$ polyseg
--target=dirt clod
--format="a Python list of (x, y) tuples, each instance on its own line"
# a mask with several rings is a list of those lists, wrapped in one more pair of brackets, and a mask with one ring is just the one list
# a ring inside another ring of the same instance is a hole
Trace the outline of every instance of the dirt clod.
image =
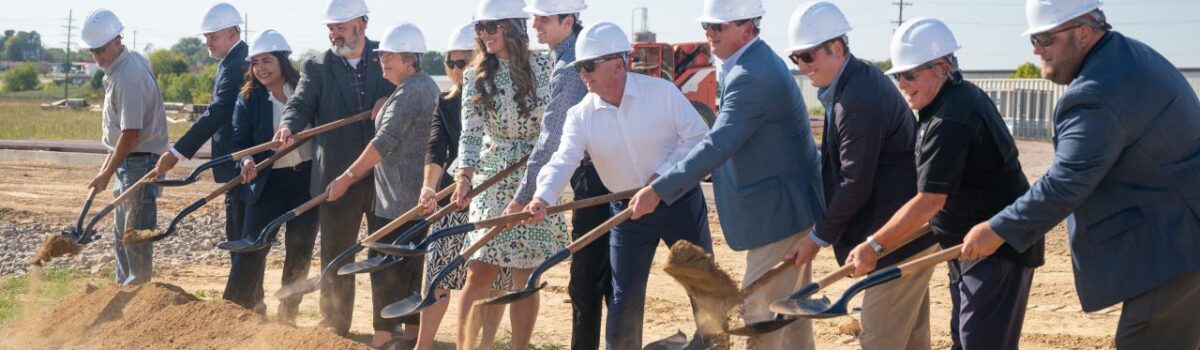
[(36, 266), (40, 266), (54, 258), (66, 255), (72, 255), (77, 254), (82, 251), (82, 246), (75, 242), (63, 236), (55, 234), (51, 234), (44, 242), (31, 261), (31, 265)]
[[(727, 273), (719, 268), (708, 253), (696, 245), (681, 240), (673, 245), (664, 271), (678, 281), (696, 304), (695, 317), (698, 329), (707, 336), (720, 336), (725, 335), (729, 325), (739, 323), (741, 318), (740, 305), (742, 301), (737, 284)], [(727, 335), (723, 337), (727, 342)]]
[(130, 245), (146, 243), (151, 239), (155, 237), (156, 235), (153, 229), (141, 230), (137, 230), (131, 229), (126, 231), (123, 235), (122, 242), (127, 245)]
[(838, 330), (837, 334), (854, 336), (858, 336), (862, 330), (860, 323), (857, 318), (850, 317), (845, 321), (838, 325)]

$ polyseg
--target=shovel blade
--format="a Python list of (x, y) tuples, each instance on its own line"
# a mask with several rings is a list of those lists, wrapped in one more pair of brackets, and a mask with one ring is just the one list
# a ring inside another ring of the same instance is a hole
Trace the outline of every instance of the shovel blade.
[(445, 299), (445, 294), (441, 295), (436, 298), (432, 295), (427, 298), (422, 298), (420, 294), (415, 293), (406, 298), (398, 302), (390, 304), (383, 308), (380, 313), (383, 318), (395, 318), (407, 316), (419, 313), (420, 311)]
[(764, 321), (752, 322), (736, 328), (732, 328), (726, 333), (737, 336), (752, 336), (770, 333), (783, 328), (796, 320), (796, 318), (785, 317), (781, 315), (777, 315), (775, 319)]
[(367, 260), (347, 264), (339, 268), (337, 272), (338, 275), (346, 275), (362, 273), (368, 273), (381, 270), (398, 262), (400, 260), (386, 255), (381, 255), (370, 258)]
[(410, 243), (402, 244), (370, 243), (364, 245), (366, 248), (389, 255), (404, 257), (413, 257), (424, 256), (428, 251)]
[(240, 240), (221, 242), (216, 246), (220, 249), (240, 253), (257, 251), (269, 247), (271, 243), (259, 243), (254, 240), (246, 238)]
[(319, 289), (321, 284), (322, 278), (320, 277), (313, 277), (315, 278), (310, 278), (303, 281), (284, 286), (274, 294), (277, 299), (283, 299), (310, 293)]
[(548, 282), (543, 282), (540, 286), (530, 289), (526, 289), (487, 299), (482, 303), (485, 305), (500, 305), (512, 303), (529, 297), (535, 294), (548, 285)]

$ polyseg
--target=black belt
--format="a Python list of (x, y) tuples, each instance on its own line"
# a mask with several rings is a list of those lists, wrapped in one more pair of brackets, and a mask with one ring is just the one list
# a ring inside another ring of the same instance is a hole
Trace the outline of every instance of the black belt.
[(311, 162), (312, 161), (305, 161), (289, 167), (276, 168), (272, 168), (272, 170), (288, 170), (298, 172), (303, 170), (309, 166)]

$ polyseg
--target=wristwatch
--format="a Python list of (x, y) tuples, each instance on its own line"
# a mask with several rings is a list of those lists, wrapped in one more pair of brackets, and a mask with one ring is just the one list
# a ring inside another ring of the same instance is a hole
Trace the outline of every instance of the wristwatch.
[(882, 257), (885, 251), (884, 247), (877, 241), (875, 239), (873, 236), (869, 236), (866, 241), (870, 246), (874, 252), (877, 257)]

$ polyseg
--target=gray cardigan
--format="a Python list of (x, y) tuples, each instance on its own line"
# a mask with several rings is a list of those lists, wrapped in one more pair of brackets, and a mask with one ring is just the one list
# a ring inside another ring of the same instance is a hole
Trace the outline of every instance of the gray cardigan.
[(403, 83), (390, 95), (380, 113), (375, 119), (375, 136), (370, 142), (382, 156), (381, 160), (374, 168), (374, 179), (376, 191), (374, 207), (375, 215), (383, 218), (394, 219), (416, 204), (423, 181), (423, 169), (428, 132), (440, 94), (437, 84), (426, 73), (417, 73)]

